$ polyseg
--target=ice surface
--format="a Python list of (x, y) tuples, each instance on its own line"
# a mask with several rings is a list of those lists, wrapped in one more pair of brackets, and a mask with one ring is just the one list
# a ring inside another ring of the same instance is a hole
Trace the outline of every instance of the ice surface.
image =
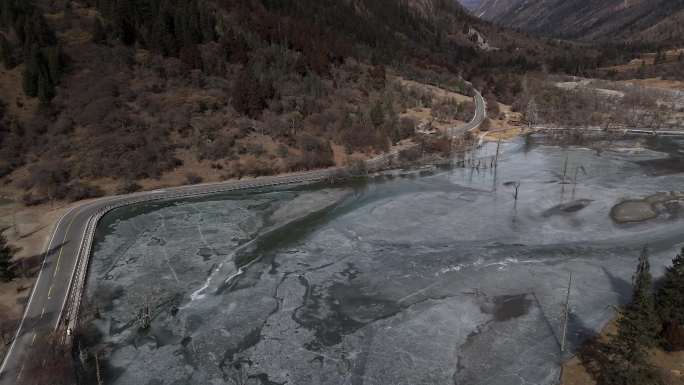
[[(684, 175), (680, 172), (654, 173), (653, 164), (641, 162), (669, 157), (658, 143), (646, 151), (607, 150), (601, 153), (581, 148), (524, 147), (518, 142), (507, 146), (497, 170), (449, 170), (422, 177), (379, 179), (364, 186), (349, 185), (211, 198), (115, 213), (101, 226), (89, 278), (87, 299), (103, 316), (95, 323), (111, 353), (106, 358), (107, 384), (468, 384), (554, 384), (559, 374), (561, 317), (568, 278), (573, 273), (569, 342), (571, 352), (583, 339), (600, 329), (614, 314), (610, 306), (628, 300), (631, 276), (642, 245), (650, 244), (654, 274), (659, 275), (683, 240), (684, 222), (675, 216), (632, 225), (614, 225), (609, 215), (611, 207), (623, 199), (644, 197), (659, 191), (684, 190)], [(148, 302), (154, 311), (150, 330), (140, 332), (135, 315)], [(515, 203), (509, 181), (520, 182), (519, 200)], [(492, 147), (485, 147), (480, 155), (492, 153)], [(242, 266), (243, 273), (226, 282)], [(566, 183), (561, 183), (567, 162)]]

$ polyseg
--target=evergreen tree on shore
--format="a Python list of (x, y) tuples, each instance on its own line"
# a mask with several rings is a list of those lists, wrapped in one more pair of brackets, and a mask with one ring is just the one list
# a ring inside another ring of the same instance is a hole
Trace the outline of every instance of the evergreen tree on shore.
[(633, 277), (633, 295), (631, 303), (626, 306), (618, 322), (618, 333), (614, 340), (614, 344), (621, 356), (630, 363), (637, 364), (645, 362), (647, 356), (646, 349), (656, 346), (659, 332), (659, 321), (656, 316), (654, 299), (652, 289), (652, 279), (647, 248), (644, 248), (639, 258), (637, 269)]
[(656, 309), (659, 317), (662, 323), (663, 331), (662, 339), (663, 347), (669, 351), (684, 349), (684, 246), (681, 251), (672, 261), (672, 266), (668, 267), (663, 278), (663, 283), (656, 296)]
[(653, 348), (657, 345), (660, 328), (660, 323), (655, 311), (655, 302), (652, 290), (652, 280), (647, 248), (644, 248), (639, 258), (637, 269), (633, 277), (633, 293), (632, 300), (624, 309), (617, 323), (618, 329), (617, 334), (612, 336), (609, 345), (611, 363), (605, 367), (606, 372), (604, 376), (607, 384), (636, 385), (661, 384), (657, 373), (653, 370), (648, 362), (648, 349)]
[(656, 299), (656, 305), (658, 314), (663, 322), (674, 321), (680, 325), (684, 325), (684, 246), (680, 253), (672, 260), (672, 266), (668, 267), (665, 274), (662, 287), (658, 291)]

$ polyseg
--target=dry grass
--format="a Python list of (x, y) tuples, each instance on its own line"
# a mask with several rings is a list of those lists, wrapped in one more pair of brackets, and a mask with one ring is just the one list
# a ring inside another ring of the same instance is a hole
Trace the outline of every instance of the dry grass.
[(586, 370), (580, 360), (576, 356), (569, 361), (564, 364), (563, 368), (563, 372), (561, 384), (564, 385), (595, 385), (596, 383), (589, 373)]
[[(623, 64), (609, 67), (604, 67), (600, 70), (614, 70), (618, 72), (622, 72), (639, 69), (642, 65), (654, 65), (655, 63), (656, 53), (647, 53), (642, 55), (638, 58), (633, 59), (628, 63)], [(665, 51), (665, 62), (673, 62), (678, 60), (680, 54), (684, 52), (684, 48), (680, 48), (676, 49)]]
[(510, 140), (525, 133), (526, 128), (522, 123), (522, 114), (518, 112), (513, 112), (510, 106), (499, 103), (500, 116), (496, 119), (490, 119), (490, 126), (489, 130), (485, 132), (478, 130), (476, 133), (482, 137), (486, 141)]
[(505, 129), (499, 129), (483, 133), (485, 141), (493, 141), (495, 142), (500, 140), (507, 141), (522, 135), (526, 132), (526, 128), (522, 127), (513, 127)]
[(499, 103), (500, 116), (495, 119), (490, 116), (490, 120), (492, 124), (492, 128), (495, 129), (507, 131), (510, 130), (520, 130), (523, 118), (521, 112), (513, 112), (511, 106), (506, 105)]
[(387, 80), (395, 80), (399, 82), (402, 86), (407, 87), (414, 87), (423, 90), (423, 91), (432, 93), (435, 98), (439, 98), (444, 100), (453, 99), (460, 103), (461, 102), (472, 101), (472, 97), (450, 91), (436, 86), (421, 83), (396, 76)]
[(410, 118), (416, 121), (417, 127), (421, 128), (431, 125), (432, 129), (442, 132), (446, 132), (451, 128), (463, 125), (465, 122), (455, 119), (451, 119), (447, 121), (439, 121), (432, 116), (432, 108), (426, 108), (418, 107), (409, 109), (400, 115), (401, 118)]

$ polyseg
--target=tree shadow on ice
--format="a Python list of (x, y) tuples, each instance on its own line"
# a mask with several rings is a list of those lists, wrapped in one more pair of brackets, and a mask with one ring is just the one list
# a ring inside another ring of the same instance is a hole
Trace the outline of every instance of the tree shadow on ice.
[(631, 298), (632, 286), (631, 282), (624, 279), (615, 275), (607, 269), (605, 267), (601, 267), (604, 273), (608, 279), (614, 293), (618, 294), (620, 304), (626, 303)]
[[(598, 332), (589, 326), (574, 312), (570, 311), (568, 315), (567, 332), (567, 336), (565, 354), (574, 354), (582, 345), (586, 341), (597, 336)], [(562, 358), (568, 358), (567, 356)]]

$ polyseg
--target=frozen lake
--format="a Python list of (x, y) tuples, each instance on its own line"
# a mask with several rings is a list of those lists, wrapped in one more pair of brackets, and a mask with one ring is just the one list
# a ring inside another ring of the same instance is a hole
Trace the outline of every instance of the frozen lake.
[[(631, 278), (641, 247), (650, 245), (654, 273), (659, 276), (684, 240), (684, 221), (676, 204), (655, 219), (640, 224), (616, 225), (609, 216), (611, 208), (621, 200), (642, 198), (657, 192), (684, 190), (683, 143), (664, 138), (643, 148), (631, 141), (616, 143), (605, 151), (507, 143), (497, 170), (454, 169), (419, 175), (375, 178), (367, 183), (311, 187), (228, 195), (124, 209), (108, 215), (99, 229), (88, 282), (87, 301), (99, 310), (100, 318), (94, 322), (105, 350), (107, 384), (353, 384), (467, 384), (554, 384), (559, 375), (561, 318), (569, 275), (573, 274), (569, 332), (570, 350), (614, 316), (611, 306), (628, 300)], [(149, 304), (152, 327), (141, 332), (136, 314)], [(513, 199), (514, 187), (509, 182), (520, 182), (518, 202)], [(482, 148), (479, 155), (493, 154), (495, 145)]]

